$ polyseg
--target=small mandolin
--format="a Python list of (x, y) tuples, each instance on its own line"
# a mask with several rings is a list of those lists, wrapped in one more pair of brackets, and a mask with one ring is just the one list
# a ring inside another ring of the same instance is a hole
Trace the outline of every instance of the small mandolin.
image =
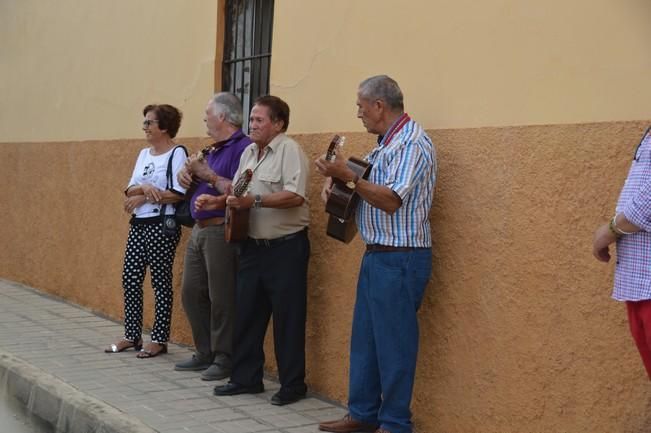
[[(226, 242), (238, 242), (246, 239), (248, 235), (249, 209), (237, 209), (227, 206), (225, 213), (225, 229), (224, 233)], [(233, 195), (237, 197), (243, 196), (246, 192), (252, 179), (253, 173), (251, 169), (246, 169), (241, 175), (233, 186)]]

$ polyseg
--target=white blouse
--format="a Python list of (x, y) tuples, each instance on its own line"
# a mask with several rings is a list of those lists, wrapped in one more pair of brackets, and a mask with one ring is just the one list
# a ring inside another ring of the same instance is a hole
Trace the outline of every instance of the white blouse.
[[(166, 176), (168, 161), (174, 151), (172, 165), (171, 190), (185, 195), (186, 190), (178, 183), (177, 174), (184, 164), (187, 157), (182, 148), (174, 148), (163, 154), (157, 155), (152, 155), (150, 146), (141, 150), (137, 160), (130, 180), (127, 188), (140, 185), (150, 184), (163, 191), (167, 190), (167, 178)], [(144, 218), (158, 216), (162, 205), (155, 203), (147, 202), (134, 209), (134, 215), (138, 218)], [(174, 214), (175, 209), (173, 205), (167, 204), (165, 212), (168, 215)]]

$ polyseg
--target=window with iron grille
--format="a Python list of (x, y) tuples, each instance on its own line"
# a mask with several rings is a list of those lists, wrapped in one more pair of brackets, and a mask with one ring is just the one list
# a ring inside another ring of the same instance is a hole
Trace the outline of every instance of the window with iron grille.
[(248, 118), (253, 101), (260, 95), (265, 95), (269, 93), (269, 83), (274, 0), (227, 0), (225, 18), (224, 57), (222, 68), (222, 90), (234, 93), (242, 100), (245, 120), (243, 129), (248, 132)]

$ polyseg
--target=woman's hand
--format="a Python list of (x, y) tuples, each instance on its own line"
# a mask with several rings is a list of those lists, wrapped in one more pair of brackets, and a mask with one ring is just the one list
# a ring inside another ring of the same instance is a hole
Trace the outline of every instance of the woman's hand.
[(133, 214), (135, 209), (136, 208), (142, 205), (146, 202), (146, 197), (143, 195), (137, 195), (135, 196), (127, 197), (124, 202), (124, 208), (125, 212), (129, 214)]
[(161, 190), (150, 184), (142, 184), (141, 188), (145, 197), (147, 201), (150, 201), (155, 203), (159, 202), (162, 198), (162, 190)]

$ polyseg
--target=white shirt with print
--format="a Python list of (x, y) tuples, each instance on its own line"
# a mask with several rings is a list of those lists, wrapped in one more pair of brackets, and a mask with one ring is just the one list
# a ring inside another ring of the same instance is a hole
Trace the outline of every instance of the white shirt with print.
[[(150, 146), (141, 150), (137, 160), (130, 180), (127, 188), (140, 185), (150, 184), (163, 191), (167, 190), (167, 179), (166, 175), (168, 162), (173, 150), (175, 149), (172, 162), (172, 190), (181, 194), (185, 194), (186, 190), (179, 184), (177, 178), (177, 174), (184, 164), (187, 157), (182, 148), (174, 148), (163, 154), (157, 155), (152, 155)], [(157, 216), (160, 214), (161, 204), (147, 202), (134, 209), (134, 215), (138, 218), (144, 218)], [(167, 204), (165, 214), (170, 215), (174, 213), (174, 206)]]

